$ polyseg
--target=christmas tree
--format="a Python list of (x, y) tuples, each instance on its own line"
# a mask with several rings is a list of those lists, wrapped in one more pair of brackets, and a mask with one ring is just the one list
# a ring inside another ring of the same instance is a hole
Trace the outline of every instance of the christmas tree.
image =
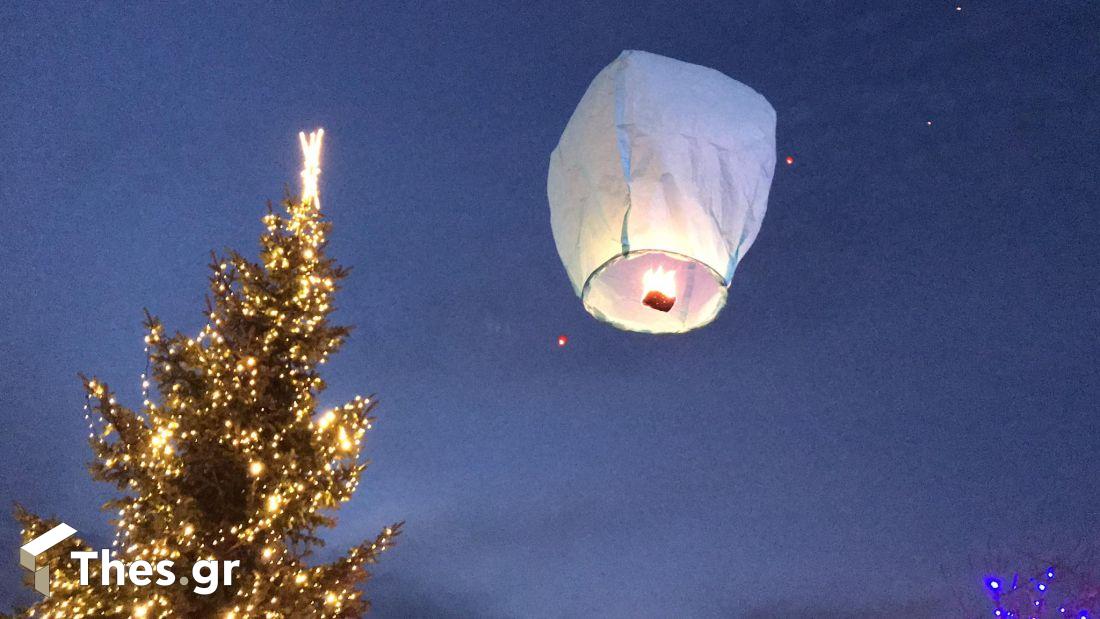
[[(369, 575), (364, 568), (392, 544), (402, 524), (388, 526), (375, 538), (353, 547), (332, 563), (317, 564), (309, 556), (322, 542), (318, 530), (336, 524), (329, 512), (351, 498), (366, 466), (360, 459), (362, 440), (371, 426), (374, 401), (366, 396), (321, 412), (317, 397), (326, 388), (318, 370), (350, 334), (348, 328), (330, 323), (334, 295), (346, 271), (325, 255), (327, 224), (322, 217), (317, 189), (322, 131), (300, 136), (305, 159), (301, 200), (284, 200), (285, 213), (268, 208), (258, 263), (235, 252), (213, 260), (205, 326), (196, 337), (167, 333), (159, 319), (146, 315), (149, 375), (142, 380), (146, 398), (139, 412), (121, 405), (104, 381), (85, 377), (92, 477), (115, 485), (121, 493), (105, 505), (115, 531), (111, 559), (173, 562), (178, 579), (171, 586), (121, 584), (109, 568), (104, 586), (99, 561), (88, 561), (89, 584), (79, 584), (81, 564), (68, 554), (88, 547), (76, 536), (52, 549), (51, 594), (26, 612), (35, 617), (355, 617), (370, 609), (359, 588)], [(231, 583), (204, 594), (182, 583), (197, 561), (236, 561)], [(26, 542), (59, 523), (16, 508)]]

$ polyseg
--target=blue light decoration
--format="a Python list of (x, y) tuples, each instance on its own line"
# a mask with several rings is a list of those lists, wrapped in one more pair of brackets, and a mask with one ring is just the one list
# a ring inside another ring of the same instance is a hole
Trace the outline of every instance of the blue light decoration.
[[(1060, 580), (1064, 588), (1072, 582), (1071, 591), (1059, 592), (1057, 603), (1049, 599), (1056, 574), (1056, 567), (1051, 565), (1030, 578), (1025, 577), (1026, 583), (1021, 580), (1019, 572), (1013, 574), (1011, 580), (989, 573), (983, 580), (984, 588), (992, 603), (992, 615), (999, 619), (1043, 619), (1051, 616), (1076, 619), (1100, 619), (1100, 586), (1090, 584), (1071, 571), (1067, 579), (1065, 573)], [(1057, 613), (1052, 612), (1057, 607)]]

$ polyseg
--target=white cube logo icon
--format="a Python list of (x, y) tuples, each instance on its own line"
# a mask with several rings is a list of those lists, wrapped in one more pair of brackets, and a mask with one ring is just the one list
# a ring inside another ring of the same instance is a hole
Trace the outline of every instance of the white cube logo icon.
[(46, 565), (38, 566), (38, 558), (48, 550), (76, 533), (75, 529), (63, 522), (20, 548), (20, 565), (27, 570), (34, 572), (34, 589), (48, 597), (50, 593), (50, 567)]

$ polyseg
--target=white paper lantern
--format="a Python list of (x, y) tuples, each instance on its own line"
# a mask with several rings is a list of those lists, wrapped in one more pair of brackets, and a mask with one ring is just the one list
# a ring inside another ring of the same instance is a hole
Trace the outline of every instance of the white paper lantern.
[(551, 157), (547, 184), (554, 241), (575, 290), (592, 316), (626, 330), (659, 333), (684, 332), (710, 323), (724, 306), (735, 269), (757, 235), (763, 219), (775, 164), (775, 111), (765, 98), (749, 87), (711, 69), (644, 52), (627, 50), (597, 75), (582, 98)]

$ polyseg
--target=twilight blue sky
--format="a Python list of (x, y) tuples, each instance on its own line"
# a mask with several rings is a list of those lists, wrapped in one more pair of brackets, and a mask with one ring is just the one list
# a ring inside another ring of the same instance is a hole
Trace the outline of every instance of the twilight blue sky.
[[(1096, 536), (1100, 526), (1100, 240), (1100, 8), (1085, 2), (962, 2), (956, 2), (779, 3), (348, 3), (321, 7), (14, 4), (0, 6), (0, 415), (0, 506), (16, 499), (102, 539), (108, 530), (97, 508), (106, 490), (88, 481), (78, 371), (98, 373), (133, 403), (142, 369), (142, 307), (185, 331), (199, 328), (209, 250), (232, 246), (254, 253), (264, 203), (297, 179), (297, 130), (325, 126), (324, 205), (335, 226), (331, 252), (352, 269), (337, 317), (359, 328), (329, 369), (331, 402), (374, 391), (384, 402), (367, 450), (375, 463), (330, 538), (335, 547), (374, 534), (383, 523), (406, 518), (407, 532), (368, 586), (380, 617), (417, 616), (944, 616), (945, 586), (956, 583), (976, 601), (974, 557), (989, 543), (1052, 548)], [(715, 68), (758, 89), (777, 108), (779, 153), (797, 162), (778, 166), (764, 229), (736, 276), (726, 311), (711, 327), (679, 337), (622, 333), (589, 318), (573, 295), (553, 247), (545, 194), (548, 156), (590, 79), (623, 49), (642, 49)], [(0, 519), (0, 601), (18, 600), (17, 526)], [(572, 337), (566, 350), (553, 346), (559, 332)]]

